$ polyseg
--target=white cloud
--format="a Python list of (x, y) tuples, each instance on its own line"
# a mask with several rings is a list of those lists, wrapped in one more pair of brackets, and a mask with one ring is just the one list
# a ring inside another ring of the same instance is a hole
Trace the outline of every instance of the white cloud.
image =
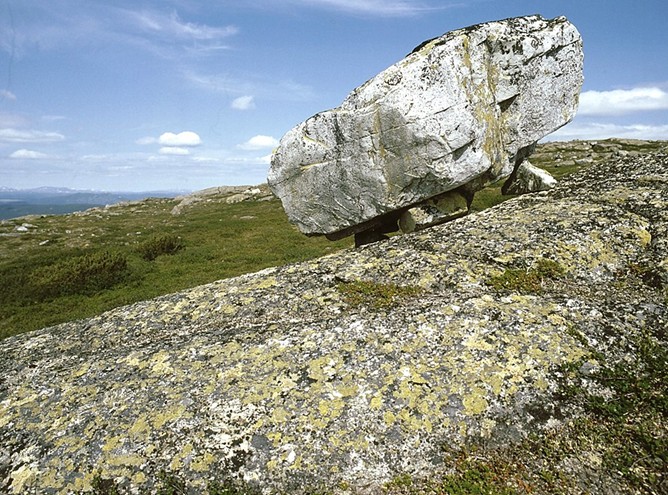
[(158, 139), (148, 136), (146, 137), (140, 138), (135, 141), (136, 144), (141, 145), (147, 145), (154, 144), (158, 142)]
[(225, 38), (234, 35), (239, 31), (237, 27), (231, 26), (217, 27), (183, 21), (175, 11), (169, 15), (157, 12), (142, 11), (144, 12), (127, 12), (143, 30), (176, 38), (185, 38), (197, 40), (215, 40)]
[(237, 98), (233, 100), (231, 104), (231, 108), (238, 110), (247, 110), (255, 108), (254, 97), (249, 95), (243, 96)]
[(260, 159), (261, 163), (269, 165), (271, 162), (272, 154), (270, 154), (260, 157)]
[(0, 98), (13, 101), (16, 101), (17, 98), (15, 94), (8, 90), (0, 90)]
[(11, 128), (7, 128), (5, 129), (0, 129), (0, 142), (21, 143), (39, 143), (63, 141), (66, 137), (61, 134), (54, 132), (48, 132), (29, 130), (26, 131), (22, 130), (18, 130)]
[(45, 154), (40, 152), (26, 149), (20, 149), (15, 151), (9, 155), (10, 158), (19, 159), (43, 159), (49, 157)]
[(191, 147), (200, 145), (202, 142), (200, 136), (194, 132), (190, 131), (185, 131), (177, 134), (170, 132), (163, 133), (158, 140), (159, 144), (170, 147)]
[(295, 2), (309, 6), (330, 8), (350, 13), (365, 14), (384, 16), (407, 16), (419, 14), (427, 10), (433, 10), (422, 3), (409, 0), (294, 0)]
[(648, 140), (668, 140), (668, 125), (654, 125), (638, 124), (624, 125), (608, 123), (579, 123), (573, 122), (549, 135), (543, 140), (548, 141), (561, 140), (565, 141), (578, 139), (583, 140), (615, 138), (641, 139)]
[(316, 96), (315, 91), (309, 86), (290, 80), (279, 81), (265, 76), (258, 76), (248, 79), (236, 78), (227, 74), (209, 75), (196, 72), (192, 70), (185, 70), (184, 75), (187, 81), (208, 91), (224, 93), (247, 95), (254, 94), (254, 98), (258, 96), (268, 99), (284, 101), (306, 101), (313, 100)]
[(159, 153), (162, 155), (169, 155), (182, 156), (189, 155), (190, 151), (186, 148), (173, 146), (167, 146), (160, 148)]
[(641, 87), (628, 90), (594, 91), (586, 91), (581, 94), (578, 115), (584, 116), (591, 115), (619, 115), (643, 111), (660, 110), (668, 110), (668, 93), (657, 87)]
[(59, 115), (45, 115), (40, 118), (43, 120), (49, 122), (53, 122), (58, 121), (67, 120), (67, 117)]
[(257, 150), (269, 148), (275, 148), (280, 143), (277, 139), (271, 136), (261, 135), (256, 135), (248, 140), (248, 141), (238, 146), (240, 149), (249, 150)]

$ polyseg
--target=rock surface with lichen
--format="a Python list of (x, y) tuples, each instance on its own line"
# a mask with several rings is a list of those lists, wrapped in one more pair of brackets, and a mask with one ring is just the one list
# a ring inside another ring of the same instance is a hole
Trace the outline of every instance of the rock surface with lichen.
[(287, 133), (274, 153), (268, 183), (282, 201), (289, 218), (304, 234), (324, 234), (333, 239), (377, 228), (379, 224), (395, 223), (403, 211), (448, 191), (463, 188), (469, 195), (498, 179), (508, 176), (533, 148), (537, 141), (570, 121), (575, 114), (583, 78), (582, 40), (576, 28), (563, 17), (547, 20), (537, 15), (487, 23), (451, 32), (422, 44), (409, 55), (352, 92), (338, 108), (316, 114)]
[[(5, 339), (0, 342), (0, 491), (11, 493), (69, 493), (90, 491), (100, 479), (128, 493), (157, 490), (159, 476), (177, 476), (194, 493), (204, 492), (216, 480), (236, 480), (247, 488), (270, 493), (381, 493), (398, 480), (428, 478), (445, 473), (469, 451), (478, 459), (493, 449), (516, 445), (532, 435), (560, 439), (580, 410), (557, 394), (563, 367), (574, 366), (585, 378), (600, 365), (600, 355), (623, 362), (633, 357), (632, 337), (644, 329), (664, 338), (668, 319), (668, 155), (666, 151), (614, 157), (566, 179), (550, 191), (517, 197), (493, 208), (439, 226), (307, 262), (278, 267), (112, 310), (99, 316)], [(631, 493), (624, 481), (601, 461), (606, 442), (592, 441), (569, 455), (567, 438), (559, 462), (544, 459), (540, 454), (526, 455), (511, 472), (533, 493), (547, 493), (545, 469), (558, 473), (559, 493)], [(653, 434), (665, 439), (665, 427)]]

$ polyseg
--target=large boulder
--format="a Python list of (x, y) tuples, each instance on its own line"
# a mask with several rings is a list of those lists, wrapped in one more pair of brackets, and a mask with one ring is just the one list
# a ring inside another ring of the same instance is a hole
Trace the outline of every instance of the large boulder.
[(538, 140), (570, 121), (576, 112), (583, 75), (582, 40), (576, 28), (564, 17), (546, 20), (538, 15), (482, 24), (448, 33), (420, 45), (409, 55), (352, 92), (338, 108), (319, 113), (287, 132), (273, 156), (268, 181), (272, 190), (282, 201), (289, 218), (304, 233), (310, 235), (325, 234), (334, 239), (395, 224), (404, 211), (429, 199), (458, 188), (466, 195), (512, 173)]

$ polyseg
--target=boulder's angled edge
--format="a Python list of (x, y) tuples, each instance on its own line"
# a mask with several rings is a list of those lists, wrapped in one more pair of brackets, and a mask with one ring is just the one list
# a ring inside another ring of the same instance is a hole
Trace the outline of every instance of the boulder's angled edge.
[(373, 228), (376, 218), (396, 222), (402, 211), (450, 190), (462, 188), (471, 193), (498, 179), (508, 176), (538, 140), (570, 121), (575, 114), (583, 78), (582, 40), (576, 28), (564, 16), (547, 21), (538, 15), (481, 24), (451, 32), (422, 44), (409, 55), (352, 92), (338, 108), (319, 113), (289, 131), (274, 152), (267, 183), (281, 200), (290, 220), (306, 235), (324, 234), (336, 238)]
[[(597, 366), (588, 342), (601, 354), (623, 358), (624, 344), (639, 328), (658, 330), (668, 322), (665, 275), (668, 266), (668, 154), (621, 157), (564, 180), (549, 192), (518, 197), (484, 212), (359, 249), (218, 282), (114, 310), (89, 319), (0, 340), (0, 491), (11, 493), (69, 493), (89, 490), (96, 475), (129, 490), (154, 490), (161, 470), (185, 480), (194, 490), (203, 490), (209, 480), (234, 476), (267, 493), (308, 493), (325, 487), (327, 493), (373, 493), (397, 475), (430, 476), (449, 467), (442, 462), (446, 454), (471, 444), (484, 448), (512, 444), (532, 432), (556, 435), (575, 413), (555, 395), (559, 365), (581, 361), (589, 368)], [(507, 269), (527, 269), (546, 259), (561, 267), (564, 274), (535, 293), (500, 293), (487, 283)], [(412, 288), (411, 295), (385, 306), (369, 301), (357, 306), (345, 297), (345, 287), (355, 287), (362, 280), (381, 290), (397, 285)], [(599, 484), (616, 479), (599, 464), (582, 467), (579, 460), (567, 469), (598, 469), (581, 477), (586, 493), (614, 493)], [(664, 287), (633, 284), (618, 276), (640, 263), (664, 277)]]

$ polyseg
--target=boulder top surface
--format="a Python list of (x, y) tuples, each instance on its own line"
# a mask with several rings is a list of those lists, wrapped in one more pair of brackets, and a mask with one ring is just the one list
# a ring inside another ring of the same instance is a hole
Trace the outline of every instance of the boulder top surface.
[(453, 31), (422, 44), (406, 57), (351, 92), (339, 107), (316, 114), (286, 133), (273, 155), (267, 183), (281, 200), (290, 220), (306, 235), (324, 234), (333, 239), (376, 228), (381, 224), (395, 224), (402, 211), (449, 191), (459, 189), (469, 195), (490, 183), (509, 175), (532, 150), (538, 140), (570, 121), (575, 114), (583, 78), (582, 40), (576, 28), (564, 17), (548, 20), (536, 15), (491, 22)]
[[(564, 369), (583, 370), (582, 381), (606, 359), (627, 363), (639, 349), (631, 343), (639, 332), (648, 332), (664, 344), (668, 321), (668, 153), (656, 153), (613, 157), (563, 181), (549, 192), (522, 196), (485, 211), (426, 230), (306, 262), (273, 268), (113, 310), (96, 317), (13, 337), (0, 342), (0, 490), (11, 493), (67, 493), (90, 490), (97, 476), (129, 491), (155, 490), (162, 471), (180, 477), (193, 492), (204, 491), (210, 482), (226, 477), (267, 493), (383, 493), (393, 480), (437, 476), (471, 456), (479, 459), (504, 446), (517, 454), (515, 446), (531, 435), (560, 440), (557, 461), (533, 453), (518, 460), (523, 469), (508, 479), (547, 494), (546, 465), (559, 481), (559, 493), (632, 493), (616, 471), (608, 470), (602, 459), (610, 445), (595, 436), (584, 442), (570, 427), (582, 411), (558, 393)], [(503, 286), (512, 275), (538, 273), (530, 287)], [(584, 388), (605, 397), (611, 392), (588, 385)]]

